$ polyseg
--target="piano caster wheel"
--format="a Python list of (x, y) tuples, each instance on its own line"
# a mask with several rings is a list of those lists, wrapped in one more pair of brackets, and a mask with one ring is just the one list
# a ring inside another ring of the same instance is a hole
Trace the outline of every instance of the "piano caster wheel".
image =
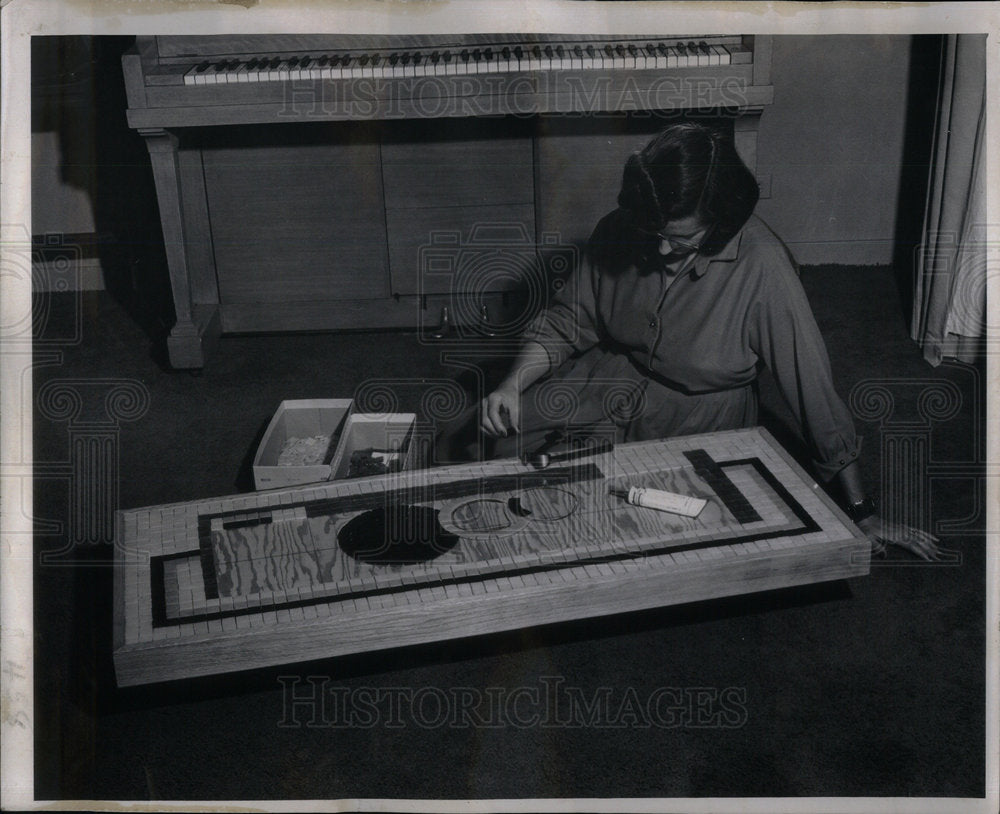
[(442, 308), (440, 325), (437, 331), (431, 334), (431, 338), (436, 339), (443, 339), (451, 333), (451, 328), (448, 307), (444, 305)]

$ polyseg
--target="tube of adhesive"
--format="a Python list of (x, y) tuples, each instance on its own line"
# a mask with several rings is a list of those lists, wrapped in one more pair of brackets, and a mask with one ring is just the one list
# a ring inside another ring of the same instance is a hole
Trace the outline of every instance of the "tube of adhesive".
[(707, 500), (660, 490), (632, 486), (626, 491), (622, 489), (612, 489), (611, 493), (623, 498), (632, 505), (659, 510), (689, 517), (696, 517), (707, 504)]

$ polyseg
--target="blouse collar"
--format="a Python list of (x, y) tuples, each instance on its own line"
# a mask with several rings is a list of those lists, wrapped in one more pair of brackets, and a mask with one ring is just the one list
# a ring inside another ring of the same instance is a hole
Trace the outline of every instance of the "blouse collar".
[(710, 256), (698, 255), (690, 271), (690, 275), (697, 278), (703, 276), (707, 271), (710, 264), (718, 262), (731, 262), (739, 259), (739, 251), (746, 225), (743, 226), (717, 254)]

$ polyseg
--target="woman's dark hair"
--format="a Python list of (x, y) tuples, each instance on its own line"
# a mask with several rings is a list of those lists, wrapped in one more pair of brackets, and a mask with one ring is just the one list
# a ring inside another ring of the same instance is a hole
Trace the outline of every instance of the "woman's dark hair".
[(748, 220), (758, 200), (759, 190), (754, 176), (739, 157), (731, 136), (718, 129), (694, 122), (687, 122), (672, 126), (661, 132), (640, 151), (630, 156), (626, 164), (617, 203), (636, 227), (647, 232), (658, 232), (669, 221), (697, 215), (710, 228), (699, 248), (700, 254), (711, 255), (718, 253)]

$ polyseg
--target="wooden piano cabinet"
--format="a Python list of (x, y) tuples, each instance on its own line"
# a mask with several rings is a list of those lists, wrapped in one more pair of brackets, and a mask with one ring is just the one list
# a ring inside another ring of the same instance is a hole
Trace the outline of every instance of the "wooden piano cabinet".
[[(384, 222), (384, 198), (376, 134), (370, 125), (317, 124), (312, 126), (280, 125), (260, 129), (232, 128), (211, 131), (211, 138), (200, 141), (223, 328), (227, 332), (322, 329), (338, 326), (340, 319), (323, 311), (324, 306), (344, 301), (385, 300), (391, 296)], [(300, 317), (294, 304), (303, 304)]]
[[(758, 118), (771, 99), (769, 37), (707, 37), (713, 48), (728, 47), (734, 64), (680, 68), (676, 72), (633, 68), (586, 72), (573, 62), (552, 71), (493, 73), (486, 77), (432, 77), (421, 86), (444, 94), (433, 116), (416, 95), (405, 110), (397, 104), (412, 86), (397, 78), (366, 86), (365, 80), (230, 81), (193, 85), (184, 77), (210, 62), (246, 70), (252, 53), (306, 54), (339, 49), (419, 49), (487, 47), (491, 35), (456, 35), (443, 44), (426, 37), (259, 37), (249, 41), (228, 37), (140, 38), (123, 59), (131, 125), (146, 139), (156, 186), (176, 318), (166, 344), (174, 368), (203, 368), (219, 333), (432, 327), (448, 305), (453, 323), (476, 322), (489, 304), (488, 325), (525, 322), (517, 290), (531, 288), (546, 266), (540, 244), (579, 247), (598, 218), (613, 207), (624, 159), (658, 129), (686, 115), (726, 118), (744, 160), (755, 169)], [(431, 268), (427, 251), (456, 257), (450, 268)], [(481, 86), (483, 98), (447, 96)], [(490, 262), (484, 244), (494, 245), (496, 257)], [(534, 34), (523, 45), (546, 42)], [(566, 36), (553, 41), (573, 50)]]

